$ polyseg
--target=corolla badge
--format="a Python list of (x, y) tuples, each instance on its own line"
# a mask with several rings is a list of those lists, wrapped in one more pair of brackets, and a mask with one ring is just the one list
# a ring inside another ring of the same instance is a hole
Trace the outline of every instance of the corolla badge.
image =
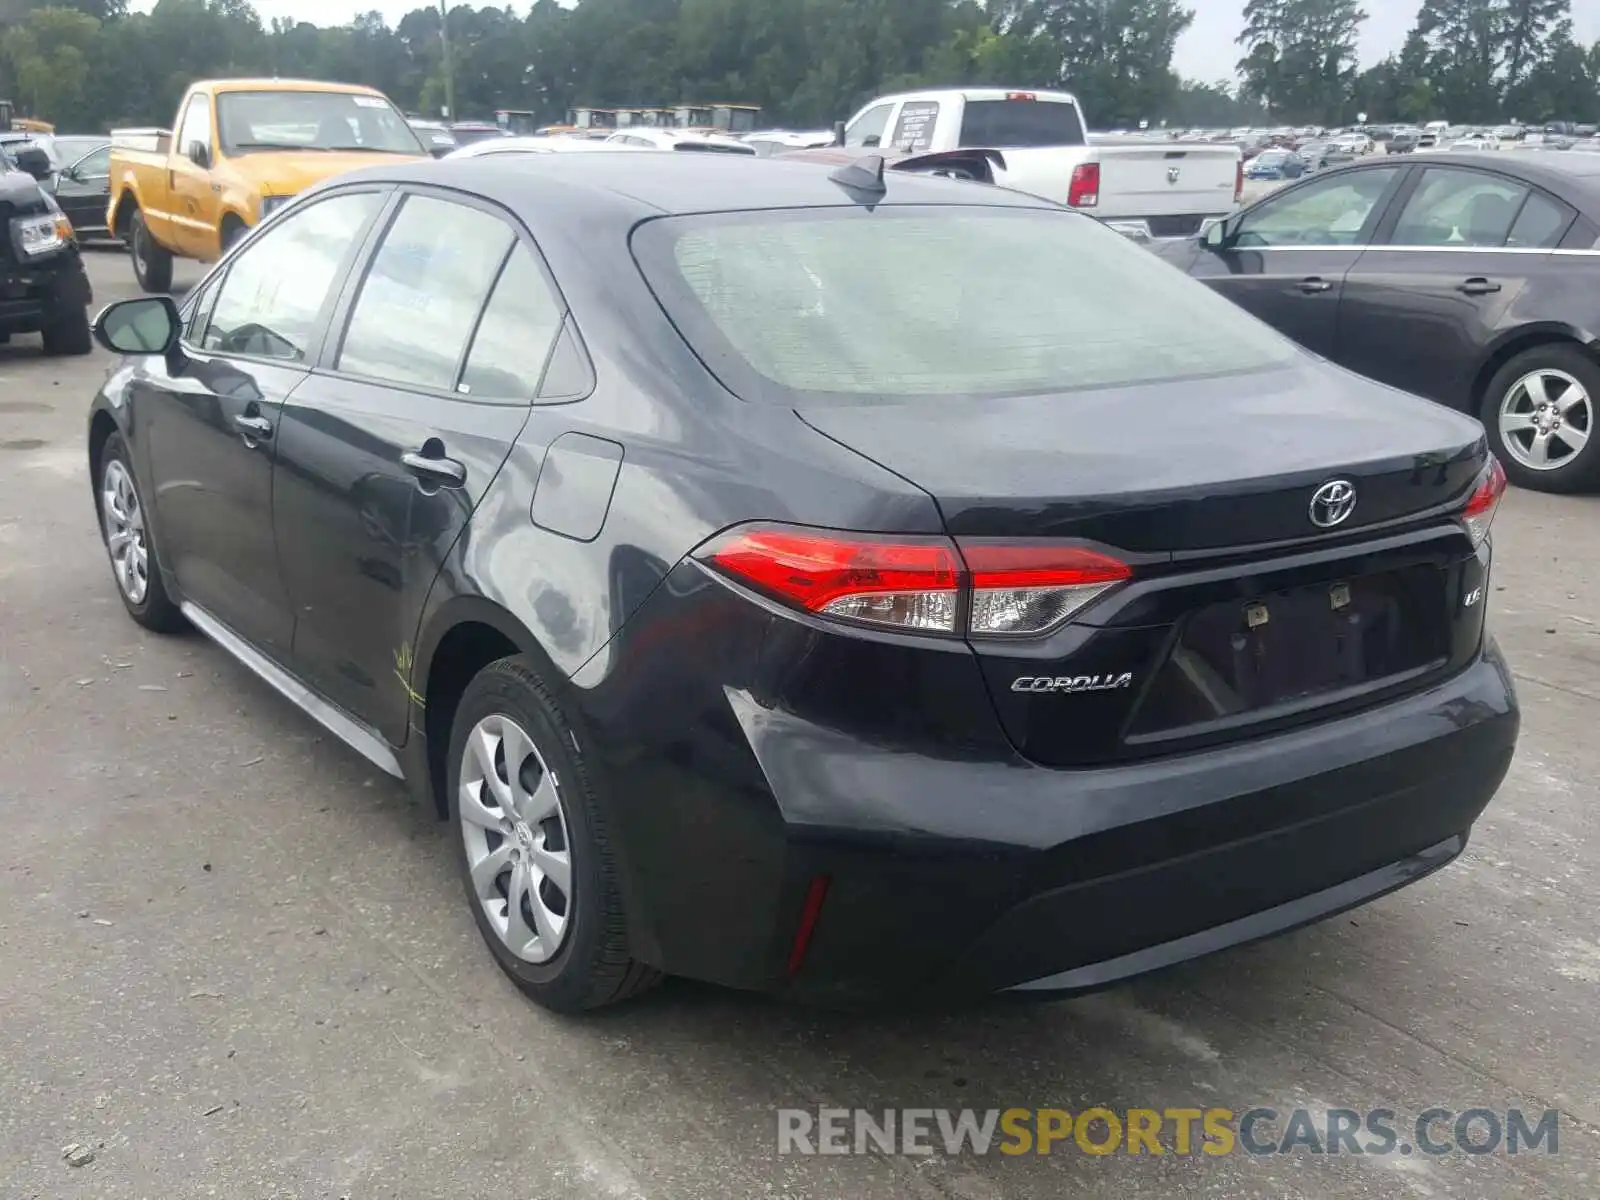
[(1326, 529), (1335, 527), (1344, 522), (1353, 512), (1356, 502), (1356, 492), (1353, 484), (1347, 480), (1339, 479), (1322, 484), (1314, 493), (1309, 504), (1309, 518), (1315, 526)]
[(1120, 673), (1054, 677), (1044, 676), (1024, 676), (1016, 678), (1010, 687), (1013, 692), (1038, 693), (1073, 693), (1118, 690), (1130, 687), (1133, 681), (1133, 673)]

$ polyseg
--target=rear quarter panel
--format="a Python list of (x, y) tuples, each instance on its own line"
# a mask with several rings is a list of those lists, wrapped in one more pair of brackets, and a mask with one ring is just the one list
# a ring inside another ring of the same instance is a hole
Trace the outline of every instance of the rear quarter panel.
[(157, 242), (172, 249), (171, 193), (168, 183), (168, 155), (151, 152), (120, 149), (113, 149), (110, 160), (110, 194), (108, 204), (108, 225), (115, 228), (115, 215), (125, 196), (129, 196), (144, 214), (147, 227)]

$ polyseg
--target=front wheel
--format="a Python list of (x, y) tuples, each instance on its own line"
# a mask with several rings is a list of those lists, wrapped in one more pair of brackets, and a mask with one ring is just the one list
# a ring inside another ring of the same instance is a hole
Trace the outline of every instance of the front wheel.
[(1600, 365), (1577, 345), (1559, 343), (1533, 347), (1509, 360), (1489, 383), (1480, 415), (1493, 448), (1512, 482), (1528, 489), (1559, 493), (1588, 492), (1600, 484), (1600, 452), (1595, 423), (1600, 404)]
[(130, 616), (141, 625), (156, 632), (176, 632), (187, 624), (184, 617), (165, 589), (155, 548), (149, 536), (145, 505), (133, 471), (126, 444), (120, 434), (114, 433), (107, 440), (100, 455), (100, 477), (98, 482), (99, 514), (102, 533), (120, 596)]
[(518, 655), (490, 664), (469, 683), (454, 718), (449, 760), (450, 815), (455, 831), (462, 877), (475, 922), (501, 969), (534, 1001), (554, 1011), (574, 1013), (616, 1003), (645, 990), (660, 978), (659, 972), (631, 958), (613, 854), (593, 778), (558, 702), (531, 662)]
[(172, 253), (157, 242), (149, 230), (142, 212), (137, 210), (131, 216), (129, 243), (135, 277), (142, 290), (148, 293), (167, 293), (171, 288), (174, 260)]

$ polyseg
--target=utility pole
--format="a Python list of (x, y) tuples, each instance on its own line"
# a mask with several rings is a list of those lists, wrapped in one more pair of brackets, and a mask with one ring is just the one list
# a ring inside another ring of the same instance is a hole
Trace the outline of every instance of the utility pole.
[(446, 121), (453, 122), (457, 114), (455, 108), (452, 58), (448, 28), (448, 8), (449, 0), (440, 0), (441, 26), (441, 33), (445, 87)]

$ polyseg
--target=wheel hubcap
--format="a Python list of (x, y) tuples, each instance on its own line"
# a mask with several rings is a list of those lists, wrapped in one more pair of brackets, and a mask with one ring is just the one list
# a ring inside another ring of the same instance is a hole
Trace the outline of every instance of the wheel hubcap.
[(119, 586), (128, 601), (136, 605), (143, 602), (148, 590), (148, 554), (143, 513), (131, 476), (121, 461), (113, 459), (106, 467), (103, 475), (101, 498), (107, 548)]
[(1505, 395), (1499, 409), (1499, 427), (1506, 450), (1517, 463), (1533, 471), (1552, 471), (1568, 465), (1583, 451), (1593, 429), (1594, 405), (1584, 385), (1565, 371), (1546, 368), (1533, 371), (1514, 382)]
[(460, 770), (459, 807), (464, 842), (475, 898), (501, 940), (516, 957), (530, 963), (545, 963), (559, 951), (571, 920), (573, 890), (570, 845), (560, 785), (531, 738), (516, 722), (500, 714), (480, 720), (468, 736)]

